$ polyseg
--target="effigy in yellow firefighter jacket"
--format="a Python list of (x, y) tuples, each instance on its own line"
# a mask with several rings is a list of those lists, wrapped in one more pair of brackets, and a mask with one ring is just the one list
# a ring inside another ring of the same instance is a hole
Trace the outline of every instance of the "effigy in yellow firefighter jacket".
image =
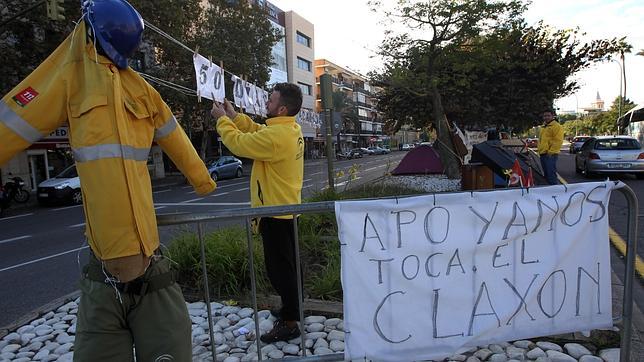
[(16, 154), (65, 123), (69, 123), (71, 146), (80, 178), (86, 222), (86, 236), (94, 254), (108, 266), (111, 273), (125, 281), (141, 275), (147, 265), (146, 261), (159, 246), (159, 241), (147, 163), (150, 148), (154, 141), (166, 152), (199, 194), (211, 193), (216, 186), (186, 135), (157, 91), (126, 65), (120, 69), (107, 58), (98, 53), (87, 37), (84, 20), (71, 35), (36, 69), (0, 101), (0, 165), (4, 164)]

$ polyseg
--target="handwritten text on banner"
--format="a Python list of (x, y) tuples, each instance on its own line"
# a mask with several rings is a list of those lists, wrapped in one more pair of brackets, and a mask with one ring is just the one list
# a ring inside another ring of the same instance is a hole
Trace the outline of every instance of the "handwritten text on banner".
[(429, 195), (387, 200), (349, 201), (335, 203), (342, 254), (342, 282), (344, 294), (345, 358), (350, 359), (364, 358), (381, 361), (408, 361), (447, 358), (463, 348), (519, 339), (612, 326), (607, 208), (611, 190), (617, 187), (612, 181), (526, 189), (516, 189), (486, 192)]

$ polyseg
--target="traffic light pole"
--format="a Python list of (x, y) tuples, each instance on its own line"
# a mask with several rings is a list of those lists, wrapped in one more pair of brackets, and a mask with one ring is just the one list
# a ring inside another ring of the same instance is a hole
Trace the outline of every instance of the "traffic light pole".
[(332, 110), (327, 108), (325, 113), (326, 125), (326, 152), (327, 156), (328, 176), (328, 182), (330, 190), (334, 192), (334, 173), (333, 160), (335, 156), (333, 145), (333, 137), (332, 114)]

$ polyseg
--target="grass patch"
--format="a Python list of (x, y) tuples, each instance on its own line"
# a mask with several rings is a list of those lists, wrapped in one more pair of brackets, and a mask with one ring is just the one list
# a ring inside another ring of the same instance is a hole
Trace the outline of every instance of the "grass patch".
[[(304, 214), (300, 216), (298, 225), (302, 266), (304, 277), (305, 297), (318, 299), (338, 301), (342, 300), (342, 291), (340, 279), (341, 259), (336, 220), (333, 212), (328, 213)], [(217, 299), (238, 298), (248, 295), (251, 289), (248, 259), (248, 249), (245, 229), (241, 227), (226, 227), (206, 235), (205, 240), (207, 270), (212, 296)], [(169, 256), (177, 262), (180, 275), (179, 282), (187, 294), (203, 293), (201, 287), (203, 283), (199, 243), (195, 233), (182, 233), (172, 241), (168, 251)], [(316, 193), (304, 202), (313, 202), (371, 198), (420, 194), (420, 191), (393, 185), (387, 185), (383, 182), (374, 182), (334, 192), (327, 189)], [(275, 294), (266, 276), (261, 239), (259, 235), (253, 235), (253, 250), (258, 294)]]

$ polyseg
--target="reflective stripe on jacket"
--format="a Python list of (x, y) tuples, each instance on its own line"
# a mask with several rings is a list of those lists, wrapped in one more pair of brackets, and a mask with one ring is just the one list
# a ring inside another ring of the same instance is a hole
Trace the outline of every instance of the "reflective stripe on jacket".
[(563, 128), (557, 121), (553, 120), (548, 125), (542, 126), (540, 132), (539, 136), (538, 151), (539, 154), (559, 154), (562, 144), (563, 144), (564, 132)]
[[(226, 147), (234, 154), (238, 156), (253, 159), (250, 184), (251, 200), (251, 207), (300, 204), (303, 179), (303, 165), (304, 143), (300, 125), (296, 123), (295, 117), (276, 117), (268, 119), (265, 126), (254, 122), (246, 115), (239, 112), (233, 121), (226, 116), (220, 117), (217, 122), (217, 131)], [(293, 218), (285, 215), (278, 218)]]
[(16, 154), (68, 121), (70, 132), (70, 142), (80, 178), (86, 221), (86, 234), (93, 252), (101, 259), (106, 260), (142, 254), (149, 256), (160, 246), (147, 161), (153, 140), (166, 152), (200, 195), (213, 191), (216, 185), (182, 129), (157, 91), (131, 69), (120, 70), (104, 57), (96, 54), (93, 44), (86, 42), (85, 26), (83, 21), (74, 32), (36, 69), (0, 101), (0, 165), (4, 164)]

